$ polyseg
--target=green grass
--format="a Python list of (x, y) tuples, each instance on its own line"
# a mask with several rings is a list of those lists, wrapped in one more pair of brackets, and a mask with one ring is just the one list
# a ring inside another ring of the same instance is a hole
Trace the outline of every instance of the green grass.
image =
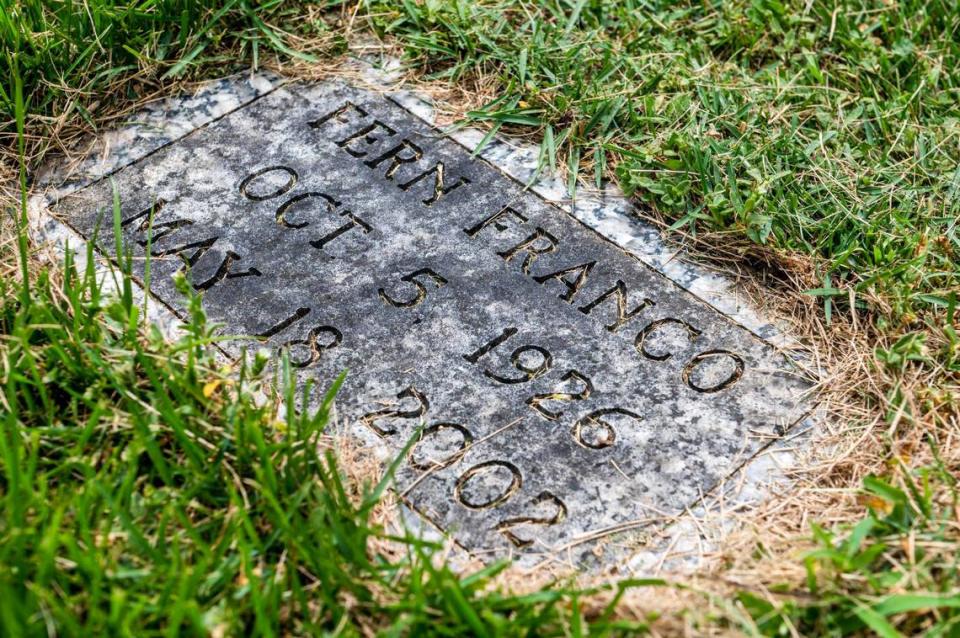
[[(883, 309), (882, 321), (909, 328), (922, 316), (942, 318), (955, 307), (960, 286), (960, 138), (960, 5), (949, 0), (917, 0), (904, 2), (739, 0), (728, 2), (626, 0), (622, 2), (503, 2), (373, 3), (374, 23), (381, 33), (398, 38), (410, 60), (434, 77), (459, 81), (478, 72), (494, 76), (501, 90), (494, 102), (468, 116), (475, 121), (542, 133), (542, 164), (554, 167), (562, 154), (570, 168), (598, 181), (612, 173), (629, 193), (688, 232), (728, 230), (781, 251), (815, 256), (824, 285), (815, 293), (845, 308), (852, 288), (858, 309)], [(958, 364), (955, 336), (944, 360), (956, 371)]]
[[(792, 599), (778, 605), (752, 592), (741, 591), (736, 596), (764, 635), (787, 635), (792, 627), (807, 635), (847, 635), (868, 630), (882, 636), (952, 636), (960, 632), (960, 564), (957, 552), (956, 508), (959, 504), (956, 480), (941, 462), (931, 467), (897, 473), (902, 488), (873, 476), (864, 479), (863, 492), (869, 504), (869, 514), (851, 528), (835, 533), (813, 524), (813, 536), (820, 547), (804, 556), (809, 597), (804, 603)], [(903, 547), (908, 538), (913, 547)]]
[[(53, 1), (0, 0), (0, 138), (4, 177), (21, 176), (20, 195), (27, 195), (27, 174), (61, 138), (167, 85), (262, 63), (269, 58), (321, 61), (344, 50), (346, 24), (393, 40), (412, 64), (432, 78), (464, 83), (481, 76), (497, 88), (497, 99), (467, 116), (496, 130), (530, 133), (542, 141), (542, 166), (570, 168), (571, 182), (616, 179), (651, 214), (697, 236), (718, 235), (749, 257), (753, 250), (773, 250), (788, 276), (794, 259), (815, 267), (808, 293), (821, 301), (825, 320), (858, 315), (876, 341), (877, 386), (865, 389), (864, 404), (885, 419), (888, 471), (863, 482), (864, 518), (842, 527), (813, 526), (806, 582), (773, 587), (775, 596), (747, 589), (685, 612), (697, 631), (726, 628), (761, 635), (960, 634), (956, 459), (940, 459), (936, 447), (960, 420), (960, 340), (956, 335), (960, 240), (960, 4), (944, 0), (891, 2), (829, 1), (479, 0), (363, 3), (230, 0)], [(389, 538), (372, 516), (388, 481), (365, 484), (350, 479), (334, 453), (321, 446), (326, 409), (276, 422), (278, 411), (294, 404), (283, 361), (275, 369), (254, 356), (234, 371), (221, 370), (211, 354), (212, 332), (195, 297), (186, 336), (171, 344), (143, 323), (122, 268), (118, 295), (103, 295), (90, 270), (42, 269), (29, 259), (21, 203), (10, 200), (0, 247), (0, 423), (0, 632), (4, 635), (259, 635), (381, 632), (387, 635), (615, 635), (643, 631), (649, 619), (626, 620), (615, 596), (662, 582), (614, 582), (599, 592), (556, 582), (533, 594), (510, 594), (492, 583), (502, 566), (461, 574), (430, 558), (435, 548), (409, 538)], [(916, 468), (898, 459), (897, 437), (925, 440), (935, 459)]]
[[(55, 137), (67, 133), (60, 125), (75, 123), (96, 127), (100, 121), (102, 106), (107, 111), (138, 102), (161, 87), (182, 80), (192, 80), (259, 65), (262, 57), (277, 54), (314, 62), (323, 54), (334, 54), (343, 50), (346, 42), (323, 21), (304, 18), (300, 2), (273, 0), (149, 0), (118, 2), (114, 0), (46, 0), (0, 0), (0, 38), (4, 53), (0, 63), (5, 80), (0, 86), (0, 137), (11, 143), (15, 101), (8, 82), (16, 74), (23, 79), (32, 129), (29, 133), (30, 153), (38, 162)], [(295, 21), (297, 34), (310, 39), (310, 51), (295, 50), (286, 44), (286, 36), (271, 24), (275, 21)], [(341, 5), (337, 0), (310, 5), (317, 8)]]

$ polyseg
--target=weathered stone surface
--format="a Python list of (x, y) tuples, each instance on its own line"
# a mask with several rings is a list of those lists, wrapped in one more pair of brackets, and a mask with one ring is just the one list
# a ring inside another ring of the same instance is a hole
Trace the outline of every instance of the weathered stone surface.
[[(224, 323), (224, 334), (258, 336), (273, 347), (287, 347), (302, 376), (320, 380), (317, 398), (341, 370), (350, 371), (337, 403), (341, 418), (369, 442), (398, 450), (423, 424), (423, 436), (399, 474), (398, 489), (413, 507), (476, 553), (561, 549), (594, 532), (682, 511), (802, 417), (805, 383), (774, 348), (557, 208), (547, 204), (385, 98), (340, 84), (283, 87), (59, 202), (53, 211), (88, 238), (101, 219), (97, 244), (110, 255), (114, 244), (110, 206), (114, 182), (121, 198), (124, 240), (143, 264), (152, 215), (151, 289), (179, 313), (184, 306), (171, 277), (186, 268), (212, 319)], [(236, 354), (249, 340), (227, 345)]]

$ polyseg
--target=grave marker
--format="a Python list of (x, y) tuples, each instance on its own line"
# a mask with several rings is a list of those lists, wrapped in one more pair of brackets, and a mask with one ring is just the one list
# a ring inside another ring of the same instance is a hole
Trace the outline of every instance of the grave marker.
[[(224, 323), (224, 334), (248, 334), (275, 348), (287, 348), (300, 376), (319, 380), (316, 400), (341, 370), (350, 371), (338, 400), (339, 415), (370, 443), (399, 450), (422, 424), (422, 435), (399, 474), (398, 489), (411, 506), (474, 552), (535, 551), (565, 547), (591, 533), (683, 511), (797, 421), (806, 409), (800, 398), (808, 386), (773, 347), (559, 209), (548, 204), (386, 98), (337, 83), (281, 88), (61, 201), (53, 211), (111, 256), (114, 249), (111, 210), (113, 181), (122, 199), (121, 231), (141, 273), (149, 249), (152, 293), (182, 315), (186, 308), (172, 281), (177, 272), (185, 273), (213, 321)], [(227, 344), (233, 354), (253, 341)]]

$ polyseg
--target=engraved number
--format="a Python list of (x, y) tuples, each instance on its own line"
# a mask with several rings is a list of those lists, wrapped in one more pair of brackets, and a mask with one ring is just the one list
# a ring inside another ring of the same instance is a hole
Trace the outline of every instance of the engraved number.
[(516, 466), (508, 462), (494, 460), (480, 463), (471, 467), (462, 474), (457, 481), (454, 490), (455, 497), (461, 504), (471, 509), (487, 509), (497, 507), (511, 498), (513, 494), (519, 490), (522, 485), (522, 475)]
[[(305, 346), (309, 353), (304, 359), (296, 359), (290, 354), (290, 364), (296, 368), (304, 368), (318, 362), (323, 351), (332, 349), (340, 345), (343, 338), (342, 333), (336, 328), (327, 324), (315, 327), (307, 333), (306, 339), (290, 339), (281, 344), (280, 348), (292, 351), (294, 346)], [(268, 339), (297, 323), (310, 314), (311, 309), (307, 307), (300, 307), (289, 316), (263, 331), (254, 335), (259, 339)]]
[[(531, 345), (524, 345), (515, 349), (511, 355), (511, 361), (514, 367), (522, 374), (518, 377), (508, 377), (497, 374), (488, 369), (483, 370), (484, 375), (504, 384), (517, 384), (527, 382), (542, 376), (552, 368), (553, 358), (549, 351), (539, 346)], [(518, 330), (513, 327), (508, 327), (495, 337), (472, 353), (463, 356), (467, 361), (474, 364), (517, 334)]]
[(588, 398), (593, 390), (592, 382), (589, 378), (575, 370), (569, 370), (560, 380), (561, 385), (570, 381), (577, 381), (583, 386), (578, 392), (564, 392), (558, 391), (534, 395), (526, 400), (527, 404), (545, 418), (552, 421), (559, 419), (563, 412), (551, 410), (543, 406), (544, 402), (550, 401), (565, 402), (580, 401)]
[[(472, 443), (473, 437), (469, 430), (463, 426), (455, 423), (437, 423), (426, 428), (421, 434), (420, 439), (410, 452), (409, 458), (411, 466), (419, 470), (438, 470), (455, 462)], [(455, 449), (451, 450), (453, 441), (457, 441)]]
[[(483, 375), (505, 384), (520, 384), (537, 378), (548, 372), (552, 365), (552, 355), (545, 349), (538, 346), (526, 345), (514, 350), (511, 356), (511, 361), (518, 371), (523, 375), (519, 377), (510, 377), (500, 376), (488, 370), (484, 370)], [(524, 361), (528, 353), (536, 354), (539, 361), (535, 364), (531, 364)]]
[(582, 446), (593, 449), (602, 449), (614, 445), (617, 437), (616, 431), (612, 424), (602, 417), (608, 416), (621, 415), (638, 421), (642, 419), (638, 414), (622, 408), (608, 408), (594, 411), (580, 418), (573, 426), (572, 433), (575, 441)]
[(507, 518), (497, 524), (496, 529), (502, 534), (516, 547), (526, 547), (533, 544), (533, 539), (522, 538), (513, 531), (516, 527), (527, 526), (548, 526), (555, 525), (563, 521), (567, 515), (567, 509), (562, 500), (549, 491), (543, 491), (528, 504), (537, 510), (545, 510), (552, 507), (552, 514), (539, 516), (530, 515)]
[[(480, 510), (496, 508), (509, 500), (521, 489), (523, 481), (522, 474), (516, 466), (506, 461), (493, 460), (476, 464), (467, 470), (457, 479), (454, 490), (454, 495), (457, 501), (469, 509)], [(549, 526), (558, 524), (566, 518), (568, 511), (563, 501), (551, 492), (543, 491), (528, 503), (530, 514), (505, 518), (496, 524), (494, 529), (506, 537), (510, 543), (519, 548), (526, 547), (533, 544), (533, 539), (523, 538), (516, 533), (516, 528), (527, 526)]]
[(427, 287), (419, 278), (432, 282), (434, 287), (438, 289), (448, 283), (446, 279), (434, 271), (429, 268), (423, 268), (401, 277), (401, 281), (410, 283), (416, 288), (416, 292), (413, 297), (405, 300), (398, 300), (391, 297), (383, 287), (378, 290), (380, 298), (386, 303), (394, 307), (405, 308), (413, 307), (422, 303), (427, 294)]
[(393, 427), (383, 427), (376, 422), (387, 418), (414, 419), (424, 416), (429, 408), (429, 402), (426, 396), (420, 392), (415, 387), (411, 386), (396, 394), (397, 400), (402, 402), (407, 399), (411, 399), (416, 402), (415, 406), (409, 409), (404, 409), (400, 406), (383, 408), (369, 413), (361, 417), (361, 422), (370, 428), (381, 437), (391, 436), (397, 433), (397, 429)]
[(513, 327), (509, 327), (503, 330), (501, 334), (495, 337), (472, 353), (463, 356), (469, 363), (476, 363), (484, 356), (515, 335), (519, 331)]
[[(299, 359), (290, 358), (290, 364), (296, 368), (305, 368), (319, 361), (323, 351), (337, 347), (342, 341), (342, 333), (336, 328), (332, 326), (319, 326), (312, 329), (308, 334), (306, 339), (298, 339), (290, 340), (282, 344), (281, 348), (292, 349), (293, 346), (306, 346), (309, 352), (305, 358)], [(325, 337), (321, 343), (321, 336)]]

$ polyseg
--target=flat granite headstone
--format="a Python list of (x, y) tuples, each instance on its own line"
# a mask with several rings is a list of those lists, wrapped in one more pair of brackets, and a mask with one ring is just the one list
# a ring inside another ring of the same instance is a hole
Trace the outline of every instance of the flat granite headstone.
[[(224, 334), (254, 336), (264, 344), (287, 349), (300, 375), (318, 380), (314, 404), (341, 371), (349, 371), (337, 401), (339, 416), (358, 437), (396, 451), (422, 428), (419, 439), (398, 474), (398, 491), (411, 506), (474, 553), (539, 552), (564, 548), (601, 533), (683, 512), (798, 421), (809, 407), (801, 399), (809, 386), (785, 357), (769, 344), (553, 205), (547, 203), (385, 97), (336, 82), (280, 88), (56, 203), (54, 213), (96, 245), (113, 257), (113, 183), (121, 199), (123, 240), (133, 251), (139, 276), (149, 247), (152, 293), (182, 316), (186, 304), (172, 278), (183, 271)], [(225, 348), (235, 356), (258, 341), (229, 341)]]

